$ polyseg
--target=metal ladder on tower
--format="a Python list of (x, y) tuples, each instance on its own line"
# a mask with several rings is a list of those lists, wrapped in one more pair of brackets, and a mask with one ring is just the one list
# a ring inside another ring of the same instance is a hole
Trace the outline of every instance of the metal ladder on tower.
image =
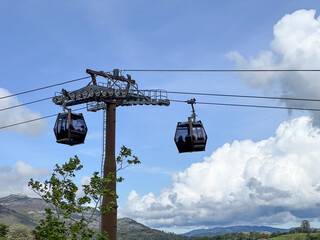
[[(102, 149), (101, 170), (100, 174), (102, 179), (104, 176), (104, 165), (106, 149), (106, 109), (103, 109), (103, 128), (102, 133), (103, 131), (102, 142)], [(101, 219), (99, 222), (99, 227), (101, 230)], [(100, 200), (100, 206), (102, 203), (102, 197)]]

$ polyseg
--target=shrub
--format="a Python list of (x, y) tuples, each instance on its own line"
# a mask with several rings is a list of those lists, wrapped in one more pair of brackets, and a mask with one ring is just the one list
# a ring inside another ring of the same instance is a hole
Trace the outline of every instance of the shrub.
[(32, 233), (32, 232), (27, 226), (19, 224), (14, 224), (8, 228), (8, 231), (6, 235), (7, 240), (18, 240), (16, 239), (23, 240), (34, 240), (35, 238)]
[[(8, 230), (8, 226), (2, 223), (0, 223), (0, 237), (3, 237), (5, 236)], [(0, 239), (1, 240), (1, 238)]]

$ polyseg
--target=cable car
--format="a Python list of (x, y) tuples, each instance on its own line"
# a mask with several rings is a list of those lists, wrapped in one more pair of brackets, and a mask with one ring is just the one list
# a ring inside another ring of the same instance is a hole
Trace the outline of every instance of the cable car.
[(68, 112), (64, 113), (59, 113), (54, 127), (54, 132), (56, 137), (57, 143), (66, 144), (71, 146), (84, 143), (85, 138), (87, 133), (87, 127), (84, 118), (82, 114), (77, 114), (71, 113), (71, 109), (68, 109)]
[(187, 103), (192, 105), (192, 113), (191, 117), (189, 117), (187, 122), (179, 122), (178, 121), (174, 139), (179, 153), (190, 152), (204, 151), (206, 146), (207, 139), (207, 135), (203, 126), (202, 122), (196, 120), (196, 116), (193, 105), (195, 103), (195, 99), (192, 99), (187, 101)]

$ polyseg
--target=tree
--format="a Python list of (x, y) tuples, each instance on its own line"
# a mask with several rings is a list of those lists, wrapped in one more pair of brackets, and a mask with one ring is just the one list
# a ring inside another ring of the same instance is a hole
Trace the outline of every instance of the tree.
[[(75, 172), (83, 168), (78, 157), (76, 156), (61, 166), (57, 164), (54, 169), (51, 178), (43, 183), (30, 179), (29, 184), (36, 193), (49, 204), (50, 207), (46, 208), (46, 218), (41, 220), (39, 226), (36, 227), (36, 232), (39, 239), (91, 239), (94, 237), (101, 240), (108, 239), (107, 234), (101, 235), (96, 232), (88, 226), (92, 221), (97, 209), (103, 213), (114, 210), (115, 206), (115, 202), (109, 202), (107, 206), (99, 206), (101, 200), (104, 195), (108, 195), (118, 198), (118, 197), (113, 189), (108, 189), (107, 184), (115, 181), (120, 182), (124, 180), (122, 177), (117, 178), (111, 173), (105, 178), (100, 177), (98, 172), (94, 172), (90, 180), (89, 185), (82, 185), (83, 197), (77, 198), (76, 194), (79, 189), (74, 182)], [(122, 146), (119, 155), (116, 160), (118, 167), (118, 171), (124, 169), (130, 165), (141, 163), (136, 156), (132, 155), (131, 149)], [(95, 207), (92, 208), (87, 205), (94, 204)], [(86, 216), (89, 212), (89, 217)]]
[(27, 226), (19, 224), (14, 224), (8, 228), (8, 231), (6, 235), (6, 239), (11, 240), (15, 240), (19, 239), (20, 240), (34, 240), (35, 238), (32, 233), (32, 232)]
[(281, 234), (280, 230), (277, 231), (270, 234), (270, 237), (273, 238), (281, 235)]
[(301, 227), (304, 233), (307, 233), (311, 231), (311, 227), (309, 221), (307, 220), (303, 220), (301, 223)]
[(2, 223), (0, 223), (0, 237), (4, 237), (6, 234), (8, 230), (8, 226)]
[(295, 231), (295, 233), (303, 233), (303, 231), (302, 227), (298, 227), (294, 229)]

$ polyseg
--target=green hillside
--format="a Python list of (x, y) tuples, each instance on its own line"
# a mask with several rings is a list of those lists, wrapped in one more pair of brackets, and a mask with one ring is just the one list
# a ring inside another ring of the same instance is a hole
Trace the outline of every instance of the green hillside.
[(168, 233), (150, 228), (143, 225), (129, 218), (123, 218), (118, 220), (118, 235), (117, 239), (120, 240), (186, 240), (190, 238), (184, 236), (178, 235), (172, 233)]
[[(307, 240), (307, 233), (297, 233), (293, 234), (289, 234), (283, 235), (273, 238), (270, 239), (275, 240)], [(319, 239), (320, 240), (320, 233), (311, 233), (310, 236), (310, 240), (315, 240)]]

